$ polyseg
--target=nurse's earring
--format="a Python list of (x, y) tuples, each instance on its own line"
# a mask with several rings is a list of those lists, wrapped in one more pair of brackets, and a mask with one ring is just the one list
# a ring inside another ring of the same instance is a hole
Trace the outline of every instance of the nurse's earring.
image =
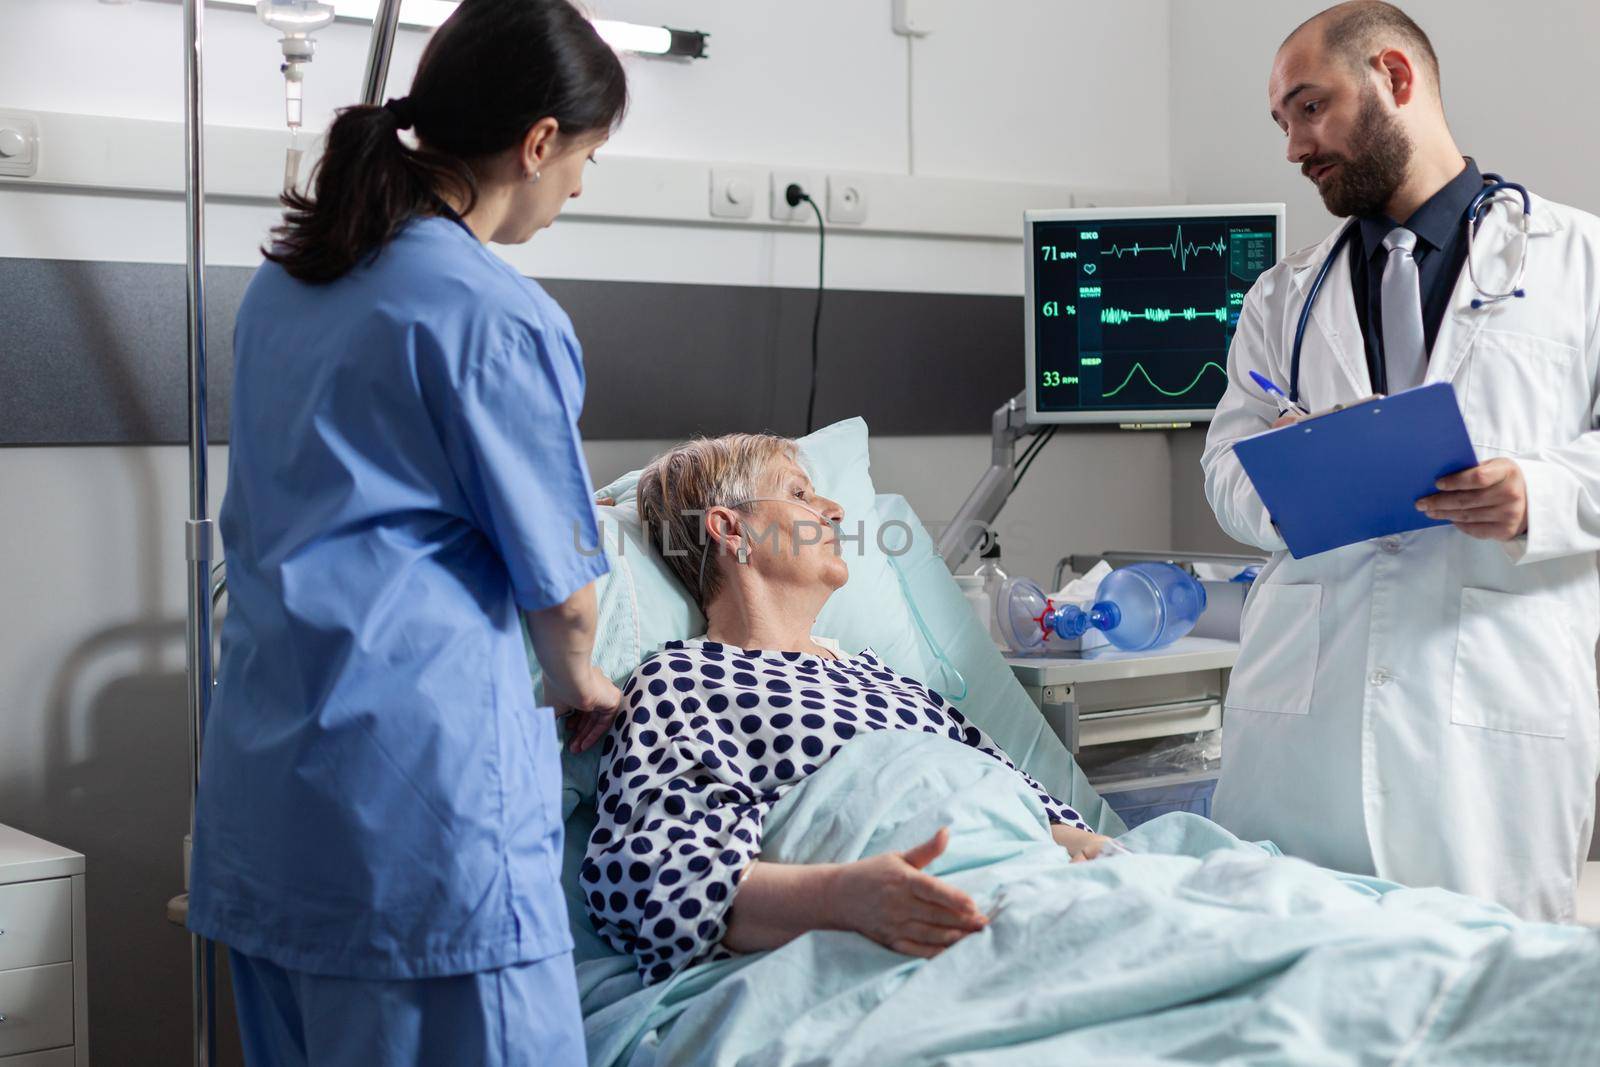
[(735, 553), (738, 564), (744, 565), (748, 564), (750, 555), (748, 547), (741, 543)]
[(531, 177), (527, 179), (529, 184), (538, 184), (541, 179), (541, 171), (535, 170)]

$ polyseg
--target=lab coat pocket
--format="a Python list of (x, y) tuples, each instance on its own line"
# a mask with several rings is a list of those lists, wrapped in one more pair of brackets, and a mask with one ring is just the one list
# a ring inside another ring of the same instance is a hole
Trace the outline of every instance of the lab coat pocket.
[(1484, 329), (1475, 338), (1467, 364), (1462, 400), (1463, 414), (1473, 445), (1492, 452), (1518, 454), (1569, 441), (1583, 428), (1569, 426), (1569, 411), (1576, 410), (1569, 397), (1589, 394), (1579, 362), (1577, 350), (1554, 340), (1531, 334)]
[(1462, 726), (1564, 739), (1576, 706), (1577, 690), (1575, 682), (1581, 668), (1592, 676), (1593, 664), (1577, 647), (1566, 624), (1566, 610), (1561, 603), (1544, 598), (1470, 588), (1462, 589), (1451, 706), (1452, 722)]
[(1251, 593), (1242, 619), (1241, 650), (1229, 684), (1225, 709), (1307, 716), (1310, 712), (1316, 667), (1320, 648), (1320, 628), (1321, 586), (1304, 584), (1284, 585), (1260, 584)]

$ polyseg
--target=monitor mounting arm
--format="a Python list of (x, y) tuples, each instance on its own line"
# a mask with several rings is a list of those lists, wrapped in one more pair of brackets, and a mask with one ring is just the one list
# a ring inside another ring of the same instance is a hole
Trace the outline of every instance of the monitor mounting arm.
[(1015, 443), (1030, 432), (1026, 406), (1027, 393), (1024, 389), (994, 411), (991, 422), (992, 445), (991, 463), (954, 517), (938, 538), (937, 547), (938, 553), (952, 572), (956, 571), (974, 550), (986, 542), (990, 525), (998, 516), (1013, 490), (1016, 464)]

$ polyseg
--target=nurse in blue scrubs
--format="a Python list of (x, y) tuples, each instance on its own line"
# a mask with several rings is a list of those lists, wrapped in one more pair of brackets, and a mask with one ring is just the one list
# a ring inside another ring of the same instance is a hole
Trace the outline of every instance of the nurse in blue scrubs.
[(536, 706), (519, 621), (526, 618), (553, 706), (574, 711), (573, 745), (593, 743), (613, 717), (620, 694), (590, 663), (595, 621), (594, 579), (605, 571), (577, 425), (586, 383), (579, 345), (561, 308), (484, 246), (527, 242), (580, 193), (584, 167), (625, 111), (626, 79), (617, 58), (567, 0), (465, 0), (429, 43), (408, 97), (339, 113), (308, 197), (295, 196), (237, 315), (229, 486), (221, 514), (230, 596), (217, 694), (206, 730), (194, 840), (189, 927), (228, 946), (246, 1056), (252, 1067), (336, 1064), (582, 1065), (585, 1055), (561, 881), (560, 742), (551, 708)]

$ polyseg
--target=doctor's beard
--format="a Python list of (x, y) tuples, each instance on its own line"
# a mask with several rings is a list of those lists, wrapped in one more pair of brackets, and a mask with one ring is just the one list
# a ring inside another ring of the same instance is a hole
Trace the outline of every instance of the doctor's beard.
[(1387, 205), (1403, 181), (1413, 152), (1412, 142), (1396, 117), (1384, 111), (1376, 90), (1369, 85), (1365, 90), (1347, 155), (1325, 154), (1306, 161), (1302, 166), (1303, 174), (1323, 164), (1336, 163), (1341, 166), (1318, 190), (1328, 210), (1337, 217), (1383, 216)]

